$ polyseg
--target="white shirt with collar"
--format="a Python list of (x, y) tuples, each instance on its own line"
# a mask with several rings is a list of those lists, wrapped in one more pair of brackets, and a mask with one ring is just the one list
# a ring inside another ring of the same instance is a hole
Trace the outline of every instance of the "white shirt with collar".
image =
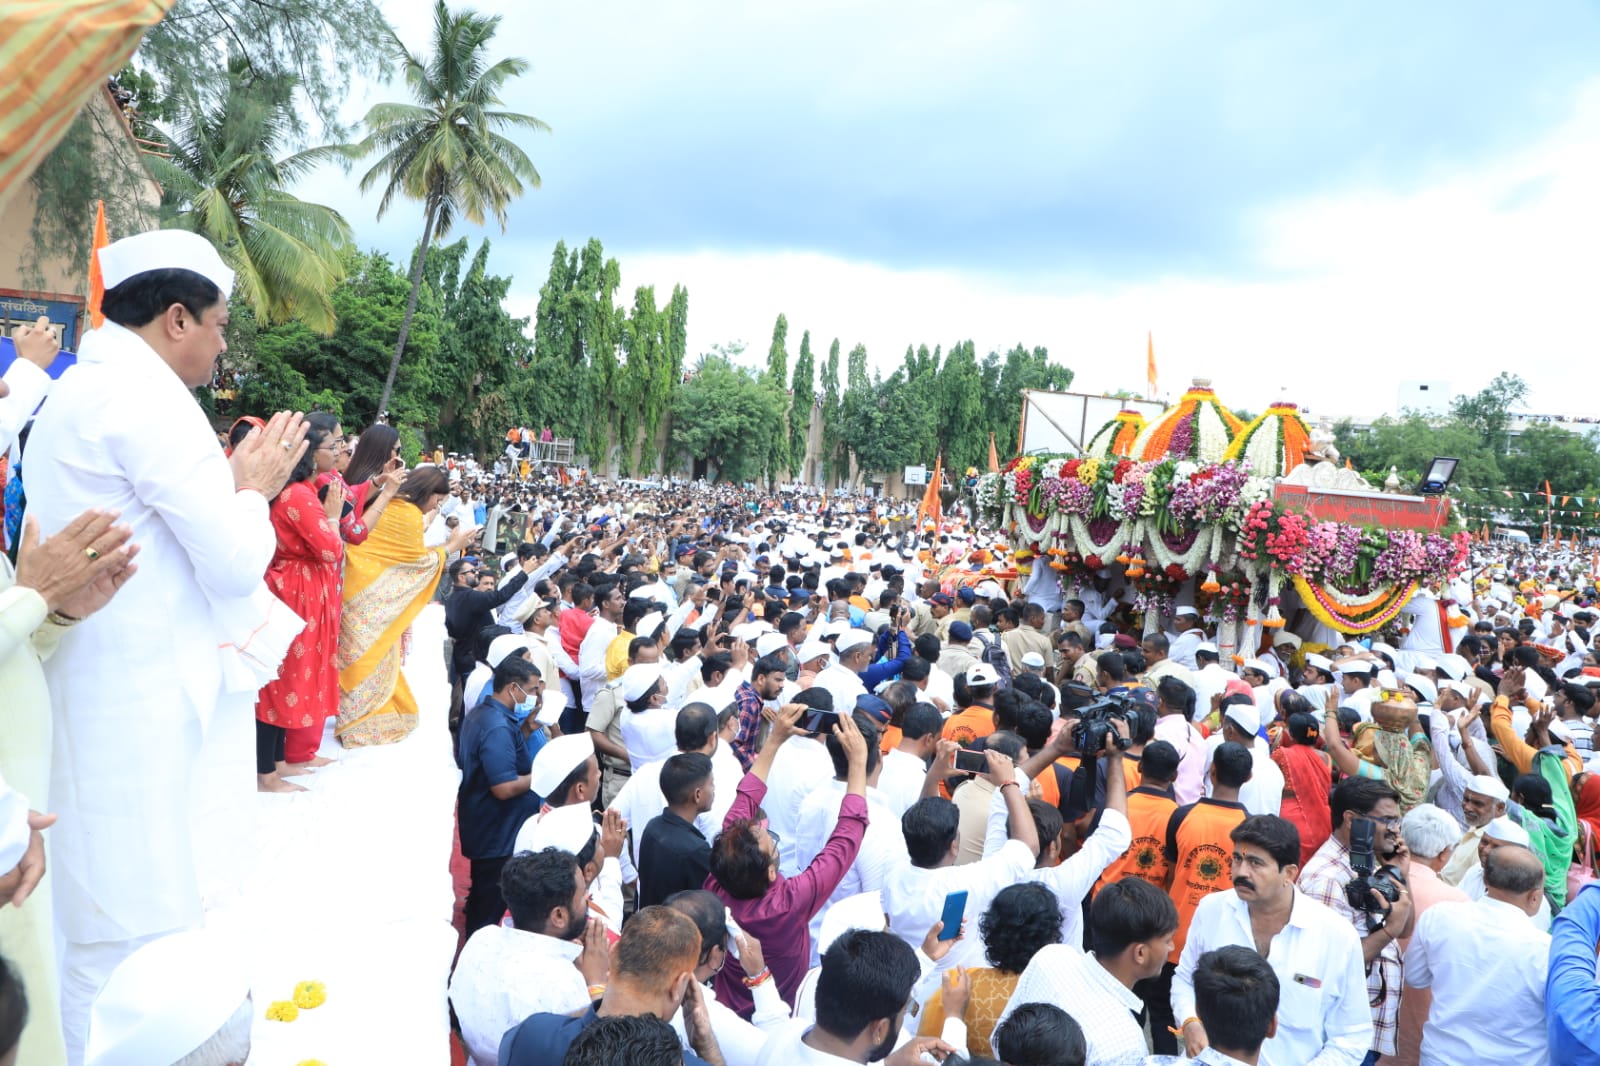
[[(1267, 960), (1278, 976), (1280, 987), (1277, 1034), (1262, 1045), (1261, 1066), (1359, 1066), (1373, 1043), (1373, 1029), (1362, 950), (1354, 929), (1346, 919), (1296, 889), (1289, 921), (1271, 941)], [(1172, 1004), (1175, 1018), (1186, 1019), (1195, 1016), (1193, 977), (1200, 956), (1210, 950), (1234, 944), (1256, 949), (1248, 907), (1232, 888), (1206, 897), (1197, 905), (1172, 983)]]
[(1448, 902), (1431, 907), (1419, 918), (1405, 955), (1405, 981), (1408, 986), (1433, 989), (1432, 1005), (1422, 1031), (1421, 1066), (1449, 1066), (1471, 1062), (1535, 1063), (1547, 1061), (1545, 989), (1551, 937), (1537, 928), (1526, 912), (1509, 903), (1486, 897), (1468, 903)]
[(586, 980), (575, 964), (581, 952), (581, 943), (494, 924), (478, 930), (466, 941), (449, 983), (449, 999), (455, 1011), (472, 1066), (497, 1066), (499, 1046), (506, 1031), (534, 1013), (566, 1014), (586, 1009), (591, 1004)]
[[(1461, 879), (1458, 887), (1474, 901), (1486, 898), (1487, 887), (1484, 880), (1482, 863), (1476, 859), (1467, 869)], [(1539, 909), (1530, 920), (1538, 932), (1549, 933), (1553, 919), (1548, 898), (1541, 898)]]
[(1087, 1062), (1099, 1063), (1128, 1058), (1138, 1061), (1147, 1051), (1142, 1025), (1143, 1001), (1105, 968), (1092, 956), (1069, 944), (1052, 944), (1040, 949), (1025, 968), (995, 1027), (996, 1032), (1014, 1010), (1027, 1003), (1057, 1004), (1077, 1022), (1085, 1037), (1088, 1053)]
[(1169, 641), (1168, 658), (1191, 673), (1199, 670), (1194, 657), (1200, 644), (1205, 643), (1207, 638), (1203, 629), (1193, 628), (1178, 634)]
[(1062, 943), (1077, 947), (1083, 943), (1083, 901), (1106, 867), (1126, 852), (1131, 844), (1131, 824), (1121, 812), (1108, 808), (1102, 811), (1098, 824), (1076, 853), (1052, 867), (1031, 869), (1021, 880), (1044, 884), (1056, 895), (1062, 919)]

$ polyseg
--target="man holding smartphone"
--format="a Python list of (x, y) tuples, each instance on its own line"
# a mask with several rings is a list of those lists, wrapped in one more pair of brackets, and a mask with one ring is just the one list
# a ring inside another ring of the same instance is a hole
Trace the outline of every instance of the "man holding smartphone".
[[(954, 803), (939, 796), (923, 797), (902, 815), (901, 825), (911, 863), (888, 874), (883, 889), (883, 904), (892, 930), (914, 948), (921, 942), (915, 930), (926, 930), (940, 920), (947, 894), (967, 891), (966, 919), (983, 912), (1001, 888), (1024, 879), (1035, 863), (1039, 849), (1037, 831), (1012, 760), (1002, 752), (984, 751), (987, 768), (984, 776), (1004, 798), (1009, 838), (1001, 849), (978, 862), (955, 866), (959, 845), (959, 811)], [(939, 963), (942, 969), (970, 963), (976, 964), (981, 950), (977, 937), (965, 940)]]

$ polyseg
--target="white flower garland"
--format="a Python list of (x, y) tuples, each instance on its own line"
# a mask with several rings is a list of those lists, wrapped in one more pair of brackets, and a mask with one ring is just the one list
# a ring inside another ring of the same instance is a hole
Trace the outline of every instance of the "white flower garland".
[(1204, 462), (1214, 464), (1220, 462), (1231, 440), (1231, 431), (1213, 403), (1203, 402), (1197, 405), (1193, 431), (1198, 435), (1196, 455)]
[(1151, 534), (1147, 539), (1149, 556), (1163, 568), (1173, 565), (1179, 566), (1190, 575), (1196, 574), (1210, 555), (1216, 535), (1214, 527), (1208, 525), (1200, 527), (1190, 547), (1184, 552), (1175, 552), (1168, 547), (1158, 533)]
[(1087, 556), (1091, 554), (1097, 555), (1104, 559), (1111, 559), (1120, 554), (1128, 542), (1131, 526), (1127, 523), (1119, 523), (1109, 542), (1103, 546), (1096, 546), (1090, 535), (1087, 523), (1081, 516), (1069, 516), (1068, 532), (1074, 548), (1080, 555)]

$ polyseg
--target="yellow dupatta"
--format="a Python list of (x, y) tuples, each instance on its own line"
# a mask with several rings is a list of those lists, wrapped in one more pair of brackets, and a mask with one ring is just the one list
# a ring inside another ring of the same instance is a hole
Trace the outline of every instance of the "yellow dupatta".
[(423, 546), (423, 516), (417, 506), (397, 498), (389, 504), (363, 544), (348, 546), (344, 574), (343, 605), (337, 663), (340, 673), (340, 707), (335, 733), (345, 747), (393, 743), (407, 736), (416, 727), (418, 708), (402, 673), (402, 637), (430, 599), (444, 569), (444, 548), (429, 549)]

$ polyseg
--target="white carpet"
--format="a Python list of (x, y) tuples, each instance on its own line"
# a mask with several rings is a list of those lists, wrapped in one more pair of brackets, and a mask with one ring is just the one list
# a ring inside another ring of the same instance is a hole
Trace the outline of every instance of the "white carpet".
[[(321, 752), (339, 762), (295, 781), (310, 788), (306, 793), (260, 796), (259, 859), (241, 913), (248, 914), (254, 946), (251, 970), (256, 1017), (250, 1066), (294, 1066), (309, 1059), (335, 1066), (440, 1066), (449, 1062), (446, 985), (457, 937), (452, 925), (453, 891), (449, 870), (458, 772), (452, 756), (446, 720), (449, 690), (443, 661), (443, 608), (428, 606), (414, 625), (406, 676), (420, 707), (420, 725), (400, 744), (344, 751), (332, 738), (332, 722)], [(327, 986), (327, 1003), (287, 1024), (264, 1019), (269, 1001), (290, 999), (296, 982), (319, 980)]]

